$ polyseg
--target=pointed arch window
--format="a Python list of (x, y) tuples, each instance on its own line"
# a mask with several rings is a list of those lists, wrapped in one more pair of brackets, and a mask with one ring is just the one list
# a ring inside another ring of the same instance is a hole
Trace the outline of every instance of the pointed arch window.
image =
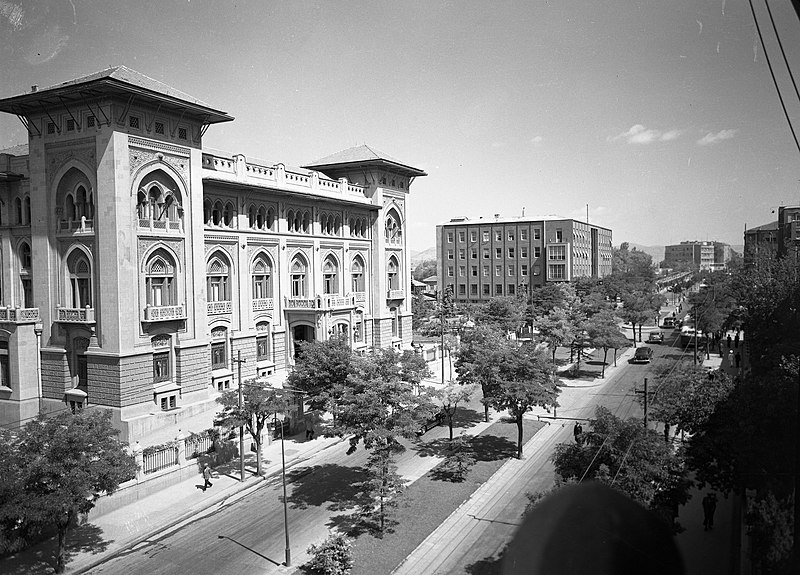
[(20, 269), (20, 275), (22, 302), (23, 307), (28, 308), (34, 307), (33, 296), (33, 291), (32, 254), (30, 245), (26, 242), (22, 242), (19, 247)]
[(219, 257), (214, 257), (209, 262), (207, 269), (207, 289), (209, 302), (230, 301), (229, 276), (229, 266)]
[(253, 299), (259, 299), (272, 298), (272, 267), (270, 262), (266, 257), (262, 255), (255, 260), (252, 270)]
[(351, 267), (351, 286), (353, 292), (365, 292), (364, 264), (363, 260), (360, 256), (356, 256), (353, 260)]
[(333, 256), (328, 256), (325, 260), (323, 266), (323, 293), (328, 294), (339, 294), (338, 279), (338, 264), (336, 260)]
[(385, 236), (387, 243), (392, 244), (398, 244), (402, 243), (402, 230), (399, 218), (394, 210), (386, 217)]
[(307, 266), (305, 260), (300, 256), (296, 256), (293, 260), (290, 269), (290, 274), (292, 297), (305, 297), (307, 294)]
[(15, 199), (16, 223), (22, 225), (23, 223), (23, 212), (22, 201), (19, 197)]
[(387, 288), (390, 290), (396, 290), (400, 289), (399, 272), (399, 267), (396, 258), (392, 256), (389, 260), (387, 266)]
[(79, 308), (92, 307), (92, 280), (91, 265), (87, 255), (78, 250), (74, 250), (67, 259), (67, 267), (69, 278), (69, 306), (75, 308)]
[(146, 284), (146, 297), (147, 305), (156, 307), (177, 305), (175, 285), (175, 274), (176, 270), (173, 259), (164, 250), (160, 250), (151, 256), (147, 263), (145, 280)]

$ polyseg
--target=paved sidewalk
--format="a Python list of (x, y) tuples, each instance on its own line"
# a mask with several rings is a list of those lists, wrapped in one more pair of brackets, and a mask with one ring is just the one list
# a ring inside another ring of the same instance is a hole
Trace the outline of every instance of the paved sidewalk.
[[(68, 559), (66, 573), (81, 573), (146, 539), (153, 534), (173, 526), (211, 508), (222, 507), (266, 484), (265, 479), (281, 474), (281, 440), (274, 440), (263, 448), (264, 477), (254, 476), (254, 462), (248, 460), (245, 482), (239, 480), (237, 459), (232, 464), (235, 474), (215, 474), (212, 487), (204, 491), (202, 487), (204, 482), (200, 474), (170, 486), (130, 504), (91, 519), (89, 523), (70, 531), (67, 536)], [(2, 560), (0, 564), (0, 572), (7, 574), (31, 575), (53, 573), (57, 541), (53, 538)], [(341, 438), (320, 437), (309, 441), (305, 439), (305, 432), (285, 439), (285, 456), (287, 469), (304, 462), (317, 453), (341, 442)]]

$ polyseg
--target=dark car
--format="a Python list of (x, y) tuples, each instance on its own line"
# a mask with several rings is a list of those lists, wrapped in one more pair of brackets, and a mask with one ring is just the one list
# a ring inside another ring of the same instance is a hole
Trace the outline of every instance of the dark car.
[(661, 344), (664, 340), (664, 336), (663, 332), (658, 331), (650, 332), (647, 342), (650, 343), (657, 343)]
[(644, 346), (636, 349), (634, 356), (631, 360), (632, 363), (648, 363), (651, 361), (653, 354), (652, 348)]
[(416, 431), (417, 436), (421, 436), (431, 429), (440, 425), (445, 421), (445, 415), (441, 410), (434, 415), (423, 422), (419, 429)]

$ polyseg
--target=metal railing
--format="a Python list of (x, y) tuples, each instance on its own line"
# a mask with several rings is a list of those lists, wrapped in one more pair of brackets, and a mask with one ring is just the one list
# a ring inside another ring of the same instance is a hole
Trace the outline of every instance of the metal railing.
[(184, 439), (185, 455), (187, 460), (196, 458), (210, 450), (213, 445), (213, 438), (211, 434), (207, 433), (199, 435), (193, 435)]
[(146, 453), (143, 454), (143, 464), (142, 469), (144, 474), (148, 474), (177, 465), (179, 462), (178, 446), (169, 446), (159, 450)]

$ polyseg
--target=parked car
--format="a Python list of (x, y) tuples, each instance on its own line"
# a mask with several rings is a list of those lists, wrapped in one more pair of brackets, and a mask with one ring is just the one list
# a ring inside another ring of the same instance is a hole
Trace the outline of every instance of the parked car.
[(431, 429), (440, 425), (444, 422), (445, 418), (445, 414), (441, 411), (436, 413), (436, 414), (424, 421), (416, 433), (417, 436), (421, 436)]
[(649, 343), (657, 343), (661, 344), (664, 340), (664, 336), (663, 332), (659, 331), (653, 331), (649, 333), (647, 341)]
[(665, 317), (662, 324), (664, 328), (674, 328), (675, 326), (675, 318), (673, 317)]
[(634, 356), (631, 360), (632, 363), (648, 363), (651, 361), (653, 354), (652, 348), (644, 346), (636, 349)]

